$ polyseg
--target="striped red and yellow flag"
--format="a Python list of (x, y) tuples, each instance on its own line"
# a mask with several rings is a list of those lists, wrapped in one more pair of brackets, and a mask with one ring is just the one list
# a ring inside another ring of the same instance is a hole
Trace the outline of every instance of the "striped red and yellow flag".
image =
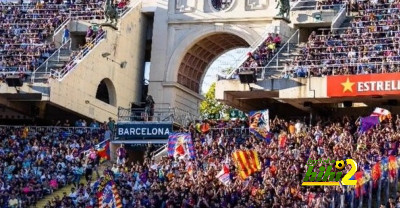
[(235, 152), (232, 155), (238, 169), (240, 177), (244, 180), (254, 173), (261, 170), (261, 167), (259, 159), (258, 154), (255, 150), (239, 150)]

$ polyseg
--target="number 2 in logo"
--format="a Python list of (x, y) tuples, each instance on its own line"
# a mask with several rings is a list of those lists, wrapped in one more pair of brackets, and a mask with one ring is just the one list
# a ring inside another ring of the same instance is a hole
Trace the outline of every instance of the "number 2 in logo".
[(356, 173), (357, 169), (357, 163), (352, 159), (346, 159), (346, 163), (351, 165), (351, 168), (349, 172), (343, 177), (342, 182), (343, 185), (356, 185), (357, 181), (355, 180), (350, 180), (351, 177)]

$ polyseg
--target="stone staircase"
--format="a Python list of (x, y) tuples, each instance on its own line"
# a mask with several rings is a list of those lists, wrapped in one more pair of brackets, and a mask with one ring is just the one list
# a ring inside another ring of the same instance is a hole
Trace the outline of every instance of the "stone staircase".
[(46, 82), (49, 77), (52, 70), (59, 70), (63, 69), (66, 64), (67, 64), (73, 51), (68, 47), (63, 46), (65, 47), (61, 47), (55, 52), (42, 64), (37, 68), (33, 76), (32, 74), (31, 81), (34, 82)]
[(281, 49), (283, 50), (279, 52), (271, 59), (269, 64), (264, 68), (264, 77), (262, 77), (266, 79), (271, 78), (277, 78), (281, 77), (284, 72), (284, 69), (285, 63), (290, 63), (293, 59), (295, 57), (302, 54), (300, 54), (301, 49), (305, 46), (305, 43), (295, 44), (297, 43), (290, 43), (288, 44)]
[[(280, 78), (284, 75), (284, 71), (285, 63), (289, 63), (297, 56), (301, 55), (301, 50), (305, 47), (306, 43), (296, 43), (296, 41), (288, 41), (290, 42), (282, 46), (282, 47), (271, 61), (264, 67), (263, 72), (264, 70), (263, 75), (265, 77), (257, 77), (262, 79), (275, 78)], [(340, 26), (340, 28), (346, 28), (351, 27), (351, 22), (353, 18), (351, 17), (347, 17), (344, 21)], [(338, 31), (339, 34), (343, 33), (343, 29)]]

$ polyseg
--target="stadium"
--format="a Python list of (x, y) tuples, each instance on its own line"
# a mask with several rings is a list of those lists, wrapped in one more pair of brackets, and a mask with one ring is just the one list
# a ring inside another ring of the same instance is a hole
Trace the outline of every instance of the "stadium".
[(399, 183), (400, 167), (400, 104), (400, 0), (114, 0), (0, 0), (0, 207), (9, 208), (176, 208), (227, 208), (234, 207), (269, 208), (400, 207)]

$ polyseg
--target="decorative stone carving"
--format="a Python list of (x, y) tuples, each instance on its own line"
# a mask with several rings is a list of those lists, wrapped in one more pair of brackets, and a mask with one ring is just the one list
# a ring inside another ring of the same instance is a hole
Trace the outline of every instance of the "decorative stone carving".
[(197, 6), (197, 0), (176, 0), (176, 10), (179, 12), (183, 13), (192, 12), (196, 10)]
[(289, 19), (290, 13), (290, 0), (278, 0), (278, 4), (276, 8), (277, 10), (279, 7), (279, 14), (278, 12), (277, 17), (279, 17)]
[(268, 0), (246, 0), (246, 9), (249, 10), (259, 10), (266, 9), (268, 6)]
[(235, 1), (236, 0), (209, 0), (209, 4), (211, 9), (216, 12), (223, 11), (227, 11), (234, 5)]

